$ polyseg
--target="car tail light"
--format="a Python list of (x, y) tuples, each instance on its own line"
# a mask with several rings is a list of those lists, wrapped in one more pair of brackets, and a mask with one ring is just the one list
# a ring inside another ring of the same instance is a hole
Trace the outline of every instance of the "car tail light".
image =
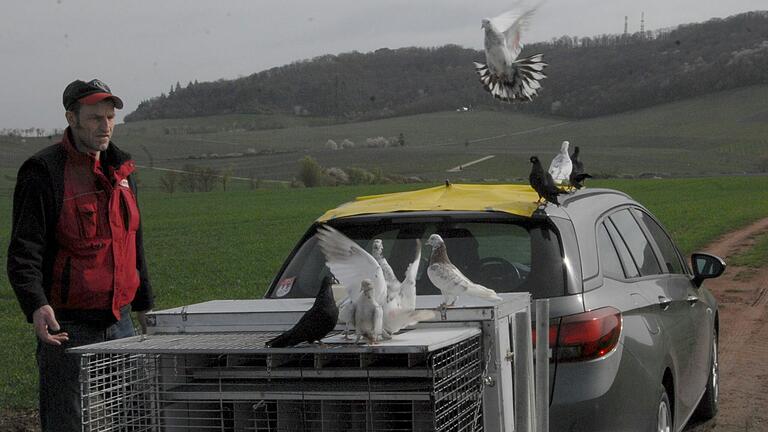
[[(549, 333), (549, 347), (555, 351), (557, 360), (565, 362), (589, 360), (601, 357), (612, 351), (618, 342), (621, 330), (621, 312), (609, 306), (591, 311), (555, 319), (550, 322)], [(532, 330), (533, 345), (534, 349), (536, 345), (536, 331), (535, 326)]]
[[(614, 349), (618, 343), (622, 325), (621, 312), (611, 307), (605, 307), (582, 313), (562, 317), (559, 324), (559, 328), (555, 328), (556, 339), (555, 356), (559, 362), (585, 361), (603, 357)], [(550, 327), (550, 346), (553, 346), (553, 329), (556, 325)]]

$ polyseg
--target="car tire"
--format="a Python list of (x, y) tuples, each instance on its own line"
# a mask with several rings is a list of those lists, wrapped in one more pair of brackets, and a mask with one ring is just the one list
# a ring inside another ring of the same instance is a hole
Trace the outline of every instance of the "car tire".
[(674, 428), (672, 416), (672, 409), (666, 388), (662, 387), (657, 410), (657, 425), (655, 430), (658, 432), (672, 432)]
[(693, 416), (698, 420), (705, 421), (713, 418), (717, 414), (719, 397), (719, 370), (718, 347), (718, 338), (717, 331), (713, 329), (713, 339), (708, 381), (707, 382), (705, 392), (700, 401)]

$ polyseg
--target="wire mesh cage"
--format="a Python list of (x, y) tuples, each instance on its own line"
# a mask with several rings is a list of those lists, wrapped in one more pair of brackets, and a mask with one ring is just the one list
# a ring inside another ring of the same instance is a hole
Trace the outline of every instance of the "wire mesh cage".
[[(85, 431), (446, 431), (483, 431), (483, 372), (486, 367), (480, 330), (472, 332), (464, 328), (461, 336), (438, 348), (413, 347), (390, 350), (383, 346), (376, 349), (341, 344), (322, 347), (303, 345), (289, 349), (265, 349), (262, 343), (279, 333), (272, 332), (160, 335), (141, 341), (135, 338), (111, 342), (113, 348), (81, 353), (82, 410)], [(428, 330), (415, 330), (425, 340), (434, 340), (436, 332)]]

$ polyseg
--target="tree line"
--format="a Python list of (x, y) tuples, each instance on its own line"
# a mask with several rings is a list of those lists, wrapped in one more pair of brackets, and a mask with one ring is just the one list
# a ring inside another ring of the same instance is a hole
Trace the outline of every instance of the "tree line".
[(381, 49), (368, 53), (354, 52), (322, 56), (263, 71), (243, 78), (171, 86), (168, 93), (141, 102), (137, 110), (126, 116), (125, 121), (167, 118), (180, 118), (238, 113), (270, 114), (275, 113), (331, 117), (341, 121), (352, 121), (454, 109), (468, 105), (572, 118), (586, 118), (622, 112), (738, 87), (768, 83), (768, 11), (746, 13), (668, 29), (627, 34), (586, 37), (564, 36), (525, 47), (522, 56), (541, 52), (549, 64), (539, 97), (528, 103), (506, 104), (494, 101), (483, 91), (472, 66), (472, 61), (485, 61), (483, 52), (454, 45), (432, 48)]

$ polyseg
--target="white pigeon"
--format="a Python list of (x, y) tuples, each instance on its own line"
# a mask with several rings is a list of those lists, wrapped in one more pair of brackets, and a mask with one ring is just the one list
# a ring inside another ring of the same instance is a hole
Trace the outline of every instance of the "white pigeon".
[(326, 264), (336, 279), (347, 288), (349, 296), (354, 300), (361, 294), (359, 289), (362, 279), (370, 279), (374, 290), (374, 298), (380, 305), (385, 302), (387, 293), (386, 282), (381, 267), (372, 255), (355, 242), (339, 231), (325, 224), (317, 229), (318, 244), (326, 259)]
[(387, 301), (394, 297), (399, 295), (399, 292), (401, 283), (394, 274), (394, 272), (383, 254), (383, 241), (380, 239), (374, 239), (372, 245), (371, 253), (374, 258), (381, 268), (383, 273), (387, 288)]
[(361, 294), (355, 301), (354, 314), (354, 318), (356, 337), (355, 343), (358, 343), (361, 337), (365, 338), (369, 344), (376, 344), (381, 338), (383, 326), (383, 313), (382, 308), (376, 301), (374, 297), (375, 293), (375, 287), (371, 280), (364, 279), (360, 282)]
[(387, 295), (387, 287), (381, 267), (372, 256), (356, 243), (334, 228), (325, 225), (318, 228), (317, 232), (318, 244), (326, 259), (326, 264), (334, 276), (347, 290), (347, 297), (339, 305), (339, 320), (346, 325), (344, 337), (348, 338), (350, 326), (354, 326), (355, 307), (357, 299), (361, 296), (361, 281), (366, 278), (372, 282), (374, 300), (379, 304), (385, 304)]
[(445, 243), (441, 236), (437, 234), (432, 234), (426, 243), (433, 248), (432, 251), (427, 272), (429, 278), (433, 285), (441, 291), (443, 298), (443, 303), (441, 307), (453, 306), (456, 300), (459, 295), (465, 295), (477, 297), (489, 301), (501, 301), (502, 299), (498, 296), (494, 290), (472, 282), (449, 260)]
[(517, 99), (530, 101), (536, 96), (541, 86), (539, 81), (547, 77), (542, 70), (548, 65), (543, 62), (543, 54), (537, 54), (521, 59), (516, 59), (522, 50), (521, 35), (537, 7), (524, 10), (520, 2), (515, 9), (489, 19), (483, 19), (481, 28), (485, 30), (484, 48), (487, 64), (474, 62), (475, 68), (485, 89), (493, 96), (503, 101), (511, 101)]
[(557, 185), (558, 184), (570, 183), (570, 176), (572, 169), (572, 162), (570, 158), (568, 149), (569, 145), (569, 141), (563, 141), (561, 145), (561, 150), (552, 160), (548, 171)]

